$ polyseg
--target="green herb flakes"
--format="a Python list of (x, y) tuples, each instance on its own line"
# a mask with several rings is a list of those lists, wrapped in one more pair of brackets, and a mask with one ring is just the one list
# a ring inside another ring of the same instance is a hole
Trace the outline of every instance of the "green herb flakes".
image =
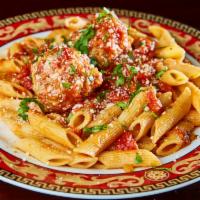
[(136, 153), (135, 159), (135, 163), (138, 164), (142, 163), (143, 161), (143, 160), (140, 154), (138, 153)]
[(18, 116), (22, 118), (24, 121), (28, 120), (28, 116), (27, 112), (29, 111), (28, 103), (33, 102), (37, 104), (44, 113), (44, 107), (37, 99), (33, 98), (24, 98), (20, 103), (19, 108), (17, 112), (18, 112)]
[(159, 79), (161, 78), (164, 73), (168, 70), (168, 67), (166, 67), (160, 71), (156, 73), (156, 78)]
[(126, 108), (127, 108), (128, 104), (125, 102), (118, 102), (115, 104), (123, 110)]
[(76, 42), (74, 46), (74, 47), (82, 53), (84, 54), (88, 54), (88, 44), (90, 39), (94, 37), (95, 33), (95, 31), (92, 25), (91, 25), (89, 26), (88, 27), (88, 28), (83, 30), (82, 33), (82, 34), (78, 40)]
[(84, 133), (89, 133), (89, 134), (98, 132), (104, 130), (108, 129), (107, 128), (107, 125), (96, 125), (98, 126), (90, 127), (91, 128), (85, 127), (83, 130)]
[(69, 89), (71, 88), (71, 83), (65, 82), (63, 82), (62, 85), (64, 88)]

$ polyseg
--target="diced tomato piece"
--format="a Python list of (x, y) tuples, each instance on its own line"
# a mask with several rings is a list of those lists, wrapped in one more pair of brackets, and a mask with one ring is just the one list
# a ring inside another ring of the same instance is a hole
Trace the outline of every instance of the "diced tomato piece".
[(137, 143), (136, 142), (134, 138), (133, 137), (133, 132), (131, 131), (127, 131), (125, 130), (123, 134), (122, 134), (120, 138), (118, 138), (110, 148), (110, 150), (134, 150), (138, 149)]
[(159, 80), (158, 85), (160, 92), (168, 92), (173, 90), (172, 86), (169, 85), (161, 81), (160, 82)]
[(17, 74), (17, 77), (16, 77), (20, 84), (27, 89), (30, 90), (32, 89), (32, 81), (30, 75), (30, 67), (26, 65), (24, 66), (23, 66), (19, 74)]
[(161, 111), (162, 107), (162, 105), (160, 101), (156, 96), (156, 93), (152, 90), (150, 90), (147, 92), (148, 106), (152, 112), (159, 113)]

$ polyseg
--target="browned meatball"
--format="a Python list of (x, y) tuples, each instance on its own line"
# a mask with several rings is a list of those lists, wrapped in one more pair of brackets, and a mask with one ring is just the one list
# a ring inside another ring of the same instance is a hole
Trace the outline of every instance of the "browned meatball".
[(100, 66), (107, 66), (112, 64), (113, 62), (120, 54), (128, 52), (129, 49), (130, 51), (131, 46), (128, 40), (128, 38), (127, 27), (111, 12), (104, 10), (103, 13), (97, 14), (95, 17), (94, 23), (95, 23), (94, 27), (95, 31), (96, 32), (94, 37), (90, 40), (89, 45), (89, 56), (94, 58), (99, 62)]
[(63, 112), (70, 108), (76, 103), (80, 101), (97, 87), (101, 85), (102, 81), (102, 74), (94, 66), (90, 64), (90, 60), (87, 55), (81, 55), (79, 52), (72, 48), (68, 48), (65, 44), (60, 46), (57, 46), (52, 49), (48, 49), (43, 56), (38, 59), (38, 61), (31, 66), (31, 70), (33, 83), (33, 89), (37, 97), (41, 103), (43, 103), (47, 111), (52, 112)]

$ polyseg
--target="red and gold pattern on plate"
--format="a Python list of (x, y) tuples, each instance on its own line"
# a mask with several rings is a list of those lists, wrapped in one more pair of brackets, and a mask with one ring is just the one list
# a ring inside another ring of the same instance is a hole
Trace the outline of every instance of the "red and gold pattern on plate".
[[(118, 195), (140, 193), (162, 189), (181, 184), (200, 177), (200, 146), (188, 154), (172, 162), (163, 165), (159, 167), (129, 173), (115, 174), (82, 174), (58, 171), (36, 165), (19, 159), (14, 156), (9, 154), (2, 150), (0, 150), (0, 176), (17, 182), (51, 191), (63, 192), (72, 194), (95, 195)], [(91, 13), (97, 12), (99, 8), (70, 8), (66, 9), (61, 9), (37, 12), (7, 19), (0, 21), (0, 46), (18, 38), (31, 34), (63, 27), (64, 25), (64, 18), (67, 16), (74, 15), (84, 17), (90, 17)], [(172, 32), (172, 33), (181, 46), (182, 46), (195, 58), (200, 62), (200, 32), (191, 27), (166, 19), (148, 14), (124, 10), (116, 10), (116, 12), (119, 16), (123, 16), (122, 19), (143, 32), (147, 32), (147, 27), (151, 24), (159, 23)]]

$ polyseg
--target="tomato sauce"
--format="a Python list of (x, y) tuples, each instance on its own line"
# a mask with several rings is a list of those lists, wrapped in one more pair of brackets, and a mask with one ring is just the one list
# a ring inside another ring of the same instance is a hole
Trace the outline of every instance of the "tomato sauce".
[(131, 131), (124, 130), (124, 132), (113, 144), (110, 148), (110, 150), (134, 150), (138, 149), (138, 147), (136, 142), (133, 136), (133, 132)]

